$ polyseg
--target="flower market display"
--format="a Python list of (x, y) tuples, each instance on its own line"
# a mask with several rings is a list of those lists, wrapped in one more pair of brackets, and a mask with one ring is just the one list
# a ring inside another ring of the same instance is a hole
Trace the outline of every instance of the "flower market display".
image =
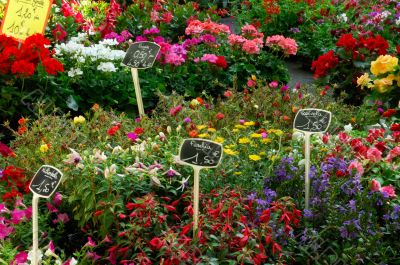
[[(0, 1), (0, 109), (0, 264), (12, 265), (173, 264), (400, 264), (400, 65), (400, 2), (394, 0), (368, 1), (361, 0), (167, 1), (162, 0), (104, 1)], [(314, 78), (313, 84), (289, 83), (295, 76), (289, 73), (287, 63), (302, 65)]]

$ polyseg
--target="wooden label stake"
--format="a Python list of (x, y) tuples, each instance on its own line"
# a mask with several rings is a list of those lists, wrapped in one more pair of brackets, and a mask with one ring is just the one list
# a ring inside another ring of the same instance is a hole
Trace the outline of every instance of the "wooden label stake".
[(297, 112), (295, 117), (294, 124), (294, 129), (304, 133), (305, 139), (305, 209), (309, 210), (310, 186), (310, 181), (309, 177), (310, 167), (310, 142), (311, 134), (316, 133), (321, 133), (325, 132), (328, 128), (330, 124), (331, 120), (331, 112), (325, 110), (315, 109), (302, 109)]

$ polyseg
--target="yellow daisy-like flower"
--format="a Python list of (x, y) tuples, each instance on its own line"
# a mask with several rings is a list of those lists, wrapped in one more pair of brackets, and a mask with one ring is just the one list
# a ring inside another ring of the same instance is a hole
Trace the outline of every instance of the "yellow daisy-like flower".
[(267, 144), (271, 142), (272, 140), (269, 138), (263, 138), (261, 141), (262, 143)]
[(46, 144), (42, 144), (39, 149), (40, 151), (40, 152), (44, 153), (48, 151), (49, 150), (49, 146)]
[(234, 175), (241, 175), (243, 173), (241, 172), (234, 172)]
[(239, 129), (233, 129), (232, 132), (237, 133), (235, 132), (239, 132)]
[(376, 60), (371, 62), (371, 66), (370, 69), (371, 73), (375, 75), (376, 76), (389, 72), (393, 71), (398, 64), (398, 58), (394, 57), (390, 55), (380, 55)]
[(208, 138), (210, 135), (207, 133), (201, 133), (203, 134), (199, 134), (198, 137), (201, 138)]
[(245, 122), (244, 125), (247, 126), (254, 126), (255, 124), (255, 122), (251, 121), (247, 122)]
[(257, 155), (249, 155), (249, 159), (253, 161), (257, 161), (261, 160), (261, 156)]
[(239, 140), (240, 145), (241, 144), (247, 144), (251, 142), (249, 138), (245, 137), (241, 138)]
[(227, 145), (223, 148), (226, 148), (231, 149), (235, 147), (237, 145), (232, 144), (231, 145)]
[(366, 73), (364, 74), (358, 78), (357, 79), (357, 85), (363, 87), (361, 88), (368, 86), (369, 82), (370, 84), (371, 78), (370, 80), (369, 75), (370, 74)]
[(251, 136), (251, 138), (261, 138), (262, 137), (261, 134), (257, 133), (252, 133)]
[(75, 119), (73, 120), (74, 124), (81, 124), (85, 122), (85, 118), (81, 115), (73, 118)]
[(208, 131), (211, 132), (216, 132), (216, 129), (214, 128), (208, 128)]
[(224, 153), (228, 155), (237, 155), (240, 153), (237, 151), (235, 151), (231, 149), (225, 148), (224, 149)]
[(234, 128), (239, 129), (245, 129), (246, 127), (240, 124), (238, 124), (234, 126), (236, 127)]
[(219, 143), (223, 143), (225, 139), (221, 137), (217, 137), (215, 140), (215, 142)]
[(200, 130), (207, 128), (207, 126), (205, 125), (199, 125), (198, 124), (197, 129)]

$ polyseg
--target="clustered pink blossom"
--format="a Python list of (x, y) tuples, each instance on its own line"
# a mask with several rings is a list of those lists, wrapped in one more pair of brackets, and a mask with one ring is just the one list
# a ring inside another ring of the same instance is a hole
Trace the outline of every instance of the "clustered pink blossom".
[(249, 54), (259, 54), (263, 46), (263, 40), (264, 36), (263, 33), (259, 32), (258, 31), (254, 26), (250, 25), (246, 25), (242, 27), (242, 35), (238, 35), (232, 34), (228, 36), (228, 44), (236, 48), (240, 48), (241, 49), (245, 52)]
[(385, 196), (392, 198), (396, 197), (395, 190), (393, 186), (391, 185), (381, 187), (381, 186), (380, 182), (375, 179), (372, 179), (370, 187), (371, 191), (379, 191)]
[(201, 59), (202, 62), (207, 62), (215, 64), (217, 61), (218, 57), (214, 54), (204, 54)]
[(198, 20), (194, 20), (190, 21), (188, 26), (185, 31), (185, 34), (190, 35), (195, 35), (206, 34), (206, 33), (214, 35), (225, 34), (230, 34), (231, 32), (228, 26), (223, 24), (219, 24), (211, 21), (212, 20), (208, 20), (204, 22), (202, 22)]
[(122, 43), (126, 41), (132, 37), (132, 35), (128, 30), (124, 30), (119, 34), (115, 32), (111, 32), (105, 35), (104, 38), (105, 39), (116, 39), (118, 43)]
[(297, 52), (297, 48), (298, 48), (297, 44), (295, 40), (290, 38), (285, 38), (284, 36), (280, 35), (273, 35), (275, 36), (267, 37), (266, 42), (266, 46), (272, 47), (276, 47), (280, 48), (283, 51), (285, 55), (295, 55)]

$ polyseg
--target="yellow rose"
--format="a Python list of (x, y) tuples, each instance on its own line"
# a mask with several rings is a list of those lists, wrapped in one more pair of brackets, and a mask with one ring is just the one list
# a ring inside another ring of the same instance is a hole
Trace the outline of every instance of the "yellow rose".
[(73, 119), (74, 124), (84, 123), (85, 122), (85, 118), (84, 117), (80, 115), (81, 116), (75, 117), (74, 116), (74, 121)]
[(385, 78), (374, 80), (374, 88), (380, 93), (385, 93), (389, 91), (390, 90), (393, 83), (393, 80), (387, 77)]
[(393, 71), (398, 64), (398, 58), (388, 55), (380, 55), (375, 61), (371, 62), (371, 66), (370, 70), (372, 74), (374, 74), (376, 76), (389, 72)]
[(40, 151), (40, 152), (44, 153), (47, 152), (49, 148), (47, 144), (42, 144), (39, 149)]
[(367, 73), (364, 74), (357, 79), (357, 85), (362, 87), (362, 88), (368, 85), (368, 83), (372, 80), (369, 78), (369, 74)]

